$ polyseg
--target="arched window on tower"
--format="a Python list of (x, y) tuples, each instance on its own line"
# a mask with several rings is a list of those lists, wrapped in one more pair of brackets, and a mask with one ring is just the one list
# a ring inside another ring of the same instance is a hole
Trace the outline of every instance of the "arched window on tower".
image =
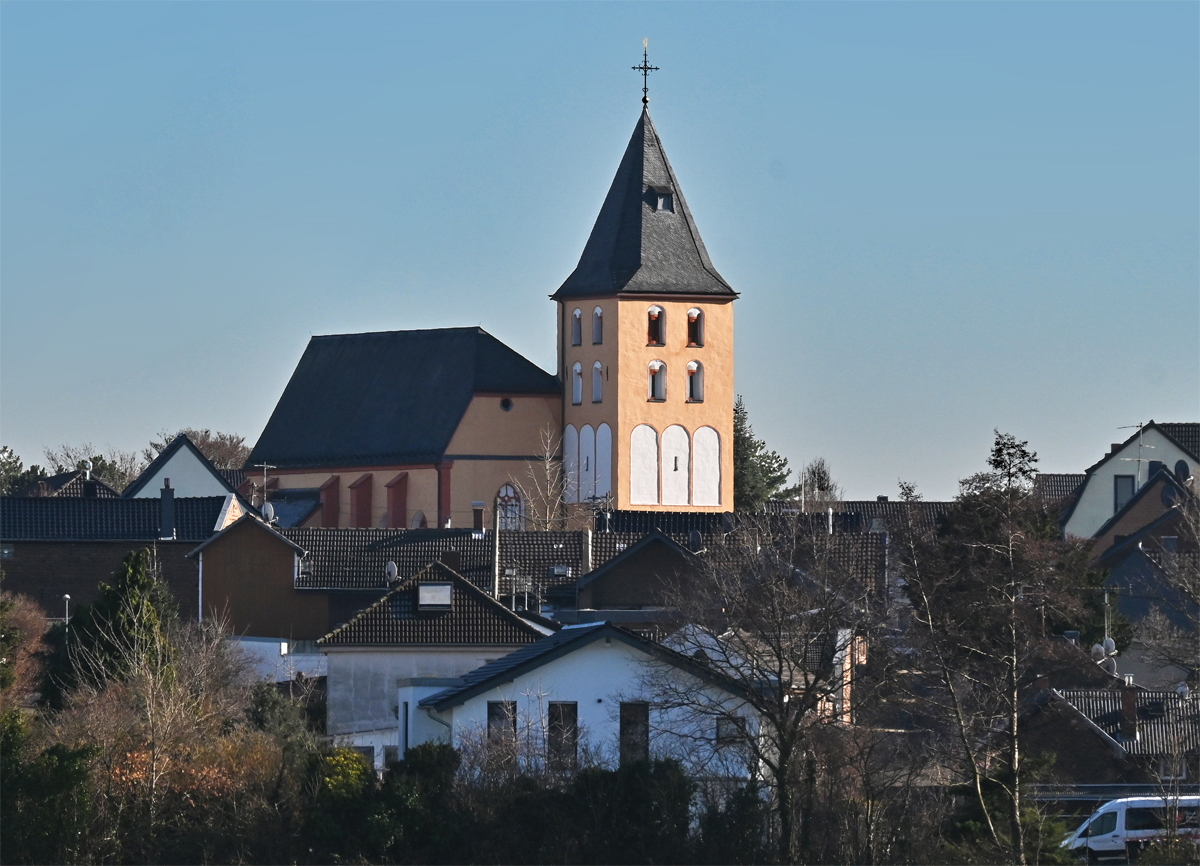
[(688, 346), (701, 347), (704, 345), (704, 316), (703, 311), (697, 308), (688, 309)]
[(651, 362), (648, 367), (648, 401), (664, 401), (666, 397), (666, 365), (661, 361), (656, 360)]
[(573, 312), (571, 320), (571, 345), (579, 347), (582, 343), (582, 314), (580, 309), (576, 308)]
[(499, 490), (497, 494), (499, 517), (499, 529), (506, 530), (521, 530), (523, 526), (523, 511), (522, 502), (519, 492), (513, 484), (504, 484)]
[(572, 401), (573, 405), (580, 405), (582, 402), (582, 394), (583, 384), (581, 363), (577, 362), (573, 365), (572, 372)]
[(687, 364), (688, 387), (687, 394), (687, 398), (688, 402), (703, 402), (704, 398), (704, 376), (703, 365), (697, 361), (692, 361)]
[(656, 305), (649, 307), (648, 314), (647, 344), (659, 346), (665, 345), (665, 313), (662, 307)]
[(598, 360), (593, 366), (592, 373), (592, 396), (591, 398), (593, 403), (601, 403), (603, 398), (603, 366)]
[(603, 344), (603, 310), (598, 306), (593, 310), (592, 323), (592, 342), (595, 346)]

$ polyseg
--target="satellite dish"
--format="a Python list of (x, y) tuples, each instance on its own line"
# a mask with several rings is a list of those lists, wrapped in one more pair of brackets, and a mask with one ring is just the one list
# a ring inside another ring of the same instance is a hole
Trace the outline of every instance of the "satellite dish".
[(1186, 683), (1180, 683), (1176, 690), (1177, 695), (1182, 699), (1186, 700), (1189, 696), (1189, 688)]
[(1094, 660), (1098, 662), (1104, 659), (1106, 654), (1105, 654), (1103, 646), (1096, 644), (1091, 649), (1091, 655)]
[(387, 581), (391, 582), (396, 580), (398, 573), (396, 562), (388, 560), (385, 565), (385, 573)]
[(269, 502), (263, 504), (262, 511), (262, 516), (267, 523), (272, 523), (275, 519), (275, 514), (273, 505)]
[(1105, 671), (1111, 675), (1116, 675), (1116, 660), (1110, 657), (1105, 660), (1102, 666)]
[(1112, 655), (1116, 654), (1116, 650), (1115, 641), (1111, 638), (1106, 638), (1103, 643), (1103, 648), (1105, 655)]
[(1175, 464), (1174, 473), (1177, 479), (1181, 482), (1185, 483), (1189, 480), (1191, 476), (1189, 464), (1184, 460), (1181, 459)]

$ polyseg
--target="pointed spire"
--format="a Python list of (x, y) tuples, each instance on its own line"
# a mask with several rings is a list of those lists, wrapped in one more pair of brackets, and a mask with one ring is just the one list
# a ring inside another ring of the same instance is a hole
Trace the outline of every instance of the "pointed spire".
[(712, 264), (646, 107), (642, 112), (576, 269), (553, 295), (553, 299), (618, 294), (736, 295)]

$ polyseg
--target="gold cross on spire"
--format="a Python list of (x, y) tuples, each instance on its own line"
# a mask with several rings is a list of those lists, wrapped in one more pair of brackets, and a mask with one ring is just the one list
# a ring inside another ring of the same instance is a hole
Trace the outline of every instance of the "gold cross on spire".
[(643, 60), (643, 65), (630, 67), (636, 71), (641, 71), (643, 76), (643, 97), (642, 101), (644, 105), (648, 105), (648, 86), (647, 79), (649, 71), (657, 71), (659, 68), (648, 64), (648, 37), (643, 40), (644, 55)]

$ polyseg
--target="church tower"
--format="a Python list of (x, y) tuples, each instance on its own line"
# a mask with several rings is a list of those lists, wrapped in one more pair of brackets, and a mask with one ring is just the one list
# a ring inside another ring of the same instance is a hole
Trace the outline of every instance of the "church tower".
[(733, 302), (738, 296), (713, 267), (646, 107), (642, 112), (577, 267), (552, 297), (558, 306), (559, 370), (564, 385), (563, 450), (568, 502), (610, 501), (615, 509), (679, 511), (733, 511)]

